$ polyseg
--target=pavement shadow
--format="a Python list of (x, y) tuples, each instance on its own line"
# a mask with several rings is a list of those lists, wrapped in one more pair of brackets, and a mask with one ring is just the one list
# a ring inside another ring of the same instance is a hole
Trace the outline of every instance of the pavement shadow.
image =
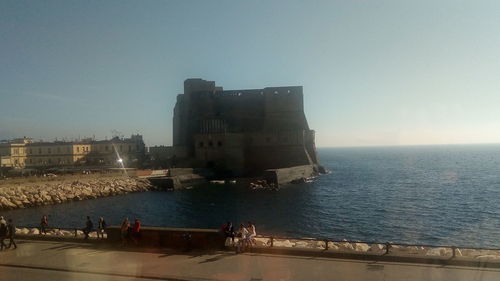
[(233, 253), (223, 253), (214, 257), (206, 259), (206, 260), (199, 262), (199, 264), (214, 262), (222, 259), (228, 257), (236, 255)]

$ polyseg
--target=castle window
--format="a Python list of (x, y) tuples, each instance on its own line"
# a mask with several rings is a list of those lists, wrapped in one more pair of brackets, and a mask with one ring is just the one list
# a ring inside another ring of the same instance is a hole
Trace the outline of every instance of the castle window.
[(213, 142), (211, 140), (209, 143), (210, 148), (211, 147), (213, 147)]
[(203, 142), (199, 142), (199, 147), (203, 147), (204, 145), (204, 143)]
[(220, 148), (222, 146), (222, 142), (220, 141), (219, 140), (217, 144)]
[(80, 147), (77, 147), (77, 152), (80, 152)]
[(42, 154), (42, 149), (40, 147), (38, 150), (38, 154)]
[(49, 153), (47, 154), (51, 154), (51, 148), (48, 148), (47, 152)]
[(70, 153), (70, 147), (67, 147), (67, 153)]
[(57, 147), (57, 152), (60, 153), (60, 147)]

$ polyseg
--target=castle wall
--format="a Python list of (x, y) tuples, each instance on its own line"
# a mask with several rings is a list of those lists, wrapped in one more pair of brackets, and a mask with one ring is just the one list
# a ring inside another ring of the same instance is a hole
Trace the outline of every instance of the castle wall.
[(191, 159), (190, 164), (196, 167), (211, 167), (223, 169), (242, 170), (252, 173), (266, 169), (313, 164), (317, 163), (314, 141), (314, 132), (309, 129), (303, 110), (303, 90), (301, 86), (285, 87), (270, 87), (262, 89), (238, 90), (223, 91), (221, 87), (216, 87), (214, 82), (197, 79), (187, 79), (185, 83), (184, 94), (178, 95), (174, 113), (174, 147), (182, 147), (186, 149), (187, 157)]

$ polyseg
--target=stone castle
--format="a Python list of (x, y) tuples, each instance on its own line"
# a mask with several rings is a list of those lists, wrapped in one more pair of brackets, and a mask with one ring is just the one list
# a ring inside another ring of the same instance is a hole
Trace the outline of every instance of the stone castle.
[(208, 81), (200, 79), (187, 79), (184, 83), (184, 93), (177, 96), (177, 101), (174, 109), (173, 126), (173, 144), (178, 166), (208, 168), (227, 172), (233, 175), (253, 175), (260, 174), (266, 170), (308, 165), (317, 170), (319, 166), (315, 145), (315, 132), (309, 128), (304, 112), (303, 99), (303, 90), (301, 86), (278, 87), (267, 87), (262, 89), (240, 90), (225, 90), (221, 87), (215, 85), (215, 81)]

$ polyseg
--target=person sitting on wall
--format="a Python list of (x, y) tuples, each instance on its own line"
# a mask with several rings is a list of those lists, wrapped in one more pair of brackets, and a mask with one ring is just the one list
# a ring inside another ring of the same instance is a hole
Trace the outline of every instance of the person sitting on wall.
[(255, 239), (256, 235), (256, 230), (255, 226), (252, 222), (248, 221), (247, 229), (249, 234), (248, 234), (247, 238), (247, 242), (249, 246), (257, 244), (256, 243)]
[(225, 235), (226, 239), (230, 237), (232, 238), (232, 245), (234, 245), (235, 232), (234, 229), (232, 222), (228, 221), (226, 225), (225, 225), (221, 228)]
[(84, 229), (83, 230), (84, 235), (85, 235), (84, 239), (88, 239), (89, 238), (89, 234), (92, 230), (93, 228), (93, 224), (89, 216), (87, 216), (86, 225)]
[(132, 239), (136, 245), (138, 245), (140, 237), (140, 231), (141, 223), (136, 217), (134, 224), (132, 228), (131, 235), (132, 233)]

